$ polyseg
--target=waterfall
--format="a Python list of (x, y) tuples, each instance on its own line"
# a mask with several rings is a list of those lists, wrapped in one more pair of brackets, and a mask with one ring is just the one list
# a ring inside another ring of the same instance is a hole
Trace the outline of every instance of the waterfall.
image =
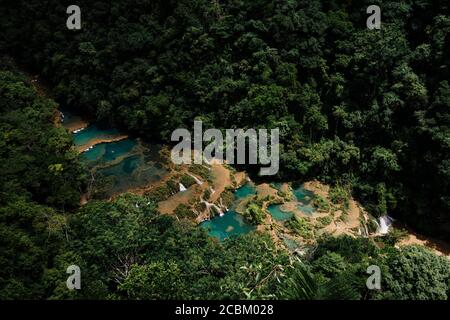
[(208, 211), (210, 211), (211, 206), (212, 207), (218, 212), (221, 217), (222, 215), (223, 217), (224, 213), (216, 204), (210, 203), (204, 200), (200, 200), (202, 201), (200, 202), (205, 204)]
[(93, 149), (94, 145), (90, 146), (82, 151), (82, 152), (86, 152), (92, 149)]
[(180, 192), (186, 191), (187, 190), (185, 186), (181, 183), (179, 183), (179, 188)]
[(364, 221), (360, 227), (359, 228), (359, 233), (363, 235), (364, 237), (368, 237), (369, 236), (369, 232), (367, 224), (370, 219), (366, 213), (363, 214)]
[(77, 129), (72, 132), (74, 134), (78, 133), (84, 130), (85, 128), (84, 127), (82, 128)]
[(390, 217), (387, 215), (386, 215), (379, 218), (379, 228), (377, 229), (377, 233), (383, 235), (388, 233), (391, 226), (394, 220)]
[(203, 183), (202, 181), (195, 176), (189, 173), (186, 173), (193, 178), (196, 182), (197, 184), (202, 185)]

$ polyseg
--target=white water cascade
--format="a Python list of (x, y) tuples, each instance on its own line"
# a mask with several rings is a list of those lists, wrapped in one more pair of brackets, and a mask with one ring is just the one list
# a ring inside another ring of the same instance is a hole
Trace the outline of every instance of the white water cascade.
[(189, 173), (186, 173), (193, 178), (196, 182), (198, 185), (202, 185), (203, 183), (203, 181), (202, 181), (195, 176)]
[(390, 228), (391, 227), (394, 220), (390, 216), (386, 215), (379, 218), (379, 226), (377, 230), (377, 233), (383, 235), (388, 233)]
[(216, 204), (210, 203), (204, 200), (201, 200), (201, 202), (205, 204), (207, 208), (207, 209), (209, 212), (211, 207), (212, 207), (218, 212), (221, 217), (222, 215), (223, 217), (224, 213)]
[(84, 130), (85, 128), (84, 127), (82, 128), (77, 129), (72, 132), (74, 134), (78, 133)]

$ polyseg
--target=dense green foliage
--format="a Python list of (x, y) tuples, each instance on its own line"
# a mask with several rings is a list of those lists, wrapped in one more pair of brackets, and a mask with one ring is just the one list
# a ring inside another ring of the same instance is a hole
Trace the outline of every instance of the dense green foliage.
[(43, 271), (48, 265), (48, 261), (65, 236), (64, 233), (67, 229), (65, 210), (72, 208), (78, 204), (80, 191), (83, 183), (83, 170), (78, 160), (78, 155), (72, 148), (72, 141), (65, 129), (55, 127), (54, 122), (56, 107), (55, 103), (38, 95), (23, 75), (17, 73), (6, 59), (1, 59), (0, 64), (0, 235), (0, 298), (31, 298), (44, 295), (43, 281)]
[(399, 253), (395, 251), (390, 253), (387, 258), (386, 264), (388, 272), (384, 276), (384, 289), (381, 298), (386, 299), (418, 299), (422, 300), (433, 299), (439, 299), (444, 300), (448, 299), (449, 291), (449, 280), (450, 266), (448, 260), (442, 257), (438, 257), (422, 247), (410, 247), (406, 248)]
[[(367, 1), (338, 3), (332, 0), (187, 1), (114, 0), (107, 2), (81, 0), (77, 3), (82, 9), (82, 31), (68, 31), (65, 26), (68, 1), (46, 0), (4, 2), (0, 15), (0, 48), (49, 80), (58, 103), (108, 121), (146, 139), (168, 141), (174, 128), (191, 126), (195, 117), (203, 120), (205, 126), (281, 128), (281, 168), (278, 179), (317, 178), (335, 185), (330, 194), (332, 201), (347, 206), (350, 189), (374, 216), (391, 212), (420, 230), (446, 239), (450, 233), (449, 82), (450, 19), (446, 0), (374, 1), (382, 6), (382, 29), (369, 31), (365, 26)], [(59, 299), (63, 298), (120, 299), (340, 298), (355, 299), (448, 299), (450, 261), (419, 247), (396, 249), (388, 236), (380, 247), (371, 239), (325, 238), (298, 263), (266, 235), (255, 233), (219, 243), (186, 219), (192, 214), (185, 206), (177, 208), (177, 218), (158, 214), (154, 204), (178, 190), (178, 181), (169, 181), (144, 198), (126, 194), (110, 202), (92, 201), (78, 209), (79, 197), (84, 188), (84, 172), (67, 131), (55, 125), (56, 103), (37, 94), (25, 76), (18, 72), (2, 57), (0, 73), (0, 299)], [(69, 291), (66, 287), (66, 266), (78, 264), (82, 271), (82, 291)], [(366, 289), (367, 267), (373, 264), (382, 268), (382, 290), (376, 291)], [(307, 238), (313, 235), (304, 220), (295, 218), (285, 224), (295, 233)], [(266, 213), (254, 202), (245, 213), (252, 222), (261, 224)], [(192, 167), (191, 171), (208, 181), (210, 174), (203, 166)], [(183, 185), (195, 182), (186, 174)]]
[[(207, 236), (204, 230), (185, 220), (178, 221), (173, 217), (157, 214), (154, 205), (142, 197), (124, 194), (113, 202), (92, 201), (82, 208), (70, 221), (70, 241), (64, 251), (63, 256), (71, 255), (79, 258), (73, 262), (83, 267), (84, 288), (79, 293), (79, 298), (106, 298), (110, 297), (140, 299), (191, 299), (246, 298), (246, 293), (251, 291), (256, 296), (262, 298), (274, 291), (275, 278), (270, 277), (267, 282), (261, 283), (256, 277), (257, 271), (265, 276), (280, 264), (286, 264), (287, 254), (277, 251), (268, 237), (256, 235), (249, 235), (233, 241), (228, 241), (223, 245), (216, 240)], [(62, 298), (60, 291), (55, 291), (51, 298)], [(65, 274), (61, 273), (60, 285), (65, 285)]]
[[(437, 256), (427, 249), (417, 246), (406, 247), (399, 250), (388, 244), (382, 250), (371, 240), (365, 238), (355, 239), (345, 236), (337, 238), (326, 238), (321, 241), (310, 262), (312, 271), (318, 283), (317, 288), (323, 288), (322, 295), (334, 297), (348, 297), (370, 299), (394, 299), (398, 300), (413, 299), (447, 299), (449, 293), (450, 265), (448, 258)], [(365, 272), (370, 265), (380, 266), (381, 272), (381, 290), (368, 290), (364, 284), (369, 275)]]
[[(82, 8), (82, 30), (70, 31), (65, 28), (67, 1), (52, 0), (42, 1), (15, 1), (2, 9), (0, 45), (40, 72), (54, 85), (57, 100), (72, 108), (85, 111), (137, 133), (144, 138), (168, 141), (172, 130), (181, 126), (191, 127), (195, 117), (203, 120), (206, 127), (280, 127), (282, 150), (280, 178), (319, 178), (331, 183), (341, 182), (348, 185), (374, 215), (395, 214), (421, 231), (448, 238), (450, 231), (450, 210), (449, 113), (450, 101), (449, 72), (450, 20), (448, 2), (444, 0), (372, 1), (350, 1), (346, 2), (310, 0), (207, 1), (203, 0), (159, 1), (118, 0), (107, 2), (81, 0), (76, 3)], [(379, 4), (382, 10), (382, 30), (366, 29), (366, 7), (371, 4)]]
[(244, 212), (243, 211), (243, 215), (247, 221), (255, 225), (257, 225), (263, 223), (266, 216), (266, 213), (264, 208), (262, 208), (262, 204), (258, 201), (252, 201), (250, 202), (249, 202)]

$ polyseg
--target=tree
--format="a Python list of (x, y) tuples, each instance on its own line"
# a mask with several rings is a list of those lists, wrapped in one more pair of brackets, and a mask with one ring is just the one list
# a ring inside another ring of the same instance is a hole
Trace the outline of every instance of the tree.
[(450, 267), (450, 263), (447, 258), (443, 257), (437, 256), (422, 246), (409, 246), (393, 252), (387, 258), (385, 262), (388, 269), (387, 273), (382, 275), (382, 293), (380, 293), (381, 298), (385, 299), (418, 300), (446, 300), (449, 288), (449, 282), (450, 278), (449, 273)]
[(136, 265), (132, 267), (128, 276), (119, 287), (119, 291), (125, 291), (129, 299), (150, 299), (154, 300), (181, 299), (185, 296), (184, 292), (187, 285), (183, 280), (183, 277), (180, 269), (176, 263), (172, 261), (166, 262), (153, 262), (147, 265), (142, 266)]

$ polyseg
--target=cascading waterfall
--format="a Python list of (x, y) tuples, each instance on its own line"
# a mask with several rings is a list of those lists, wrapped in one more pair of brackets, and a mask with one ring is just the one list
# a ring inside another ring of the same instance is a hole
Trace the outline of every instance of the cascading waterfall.
[(198, 185), (202, 185), (203, 183), (203, 181), (202, 181), (195, 176), (189, 173), (186, 173), (193, 178), (196, 182)]
[(74, 134), (78, 133), (84, 130), (85, 128), (84, 127), (82, 128), (77, 129), (72, 132)]
[(379, 219), (379, 226), (377, 229), (377, 233), (383, 235), (388, 233), (390, 228), (391, 227), (394, 220), (390, 216), (386, 215), (385, 216), (381, 216)]
[(224, 214), (224, 213), (216, 204), (205, 201), (206, 200), (200, 200), (202, 201), (200, 202), (205, 204), (208, 211), (210, 211), (210, 209), (211, 207), (215, 209), (219, 214), (221, 216), (225, 215)]
[(364, 221), (361, 226), (360, 226), (358, 230), (358, 234), (364, 236), (362, 237), (367, 237), (369, 236), (369, 232), (367, 224), (368, 224), (369, 219), (370, 219), (366, 213), (363, 214)]

